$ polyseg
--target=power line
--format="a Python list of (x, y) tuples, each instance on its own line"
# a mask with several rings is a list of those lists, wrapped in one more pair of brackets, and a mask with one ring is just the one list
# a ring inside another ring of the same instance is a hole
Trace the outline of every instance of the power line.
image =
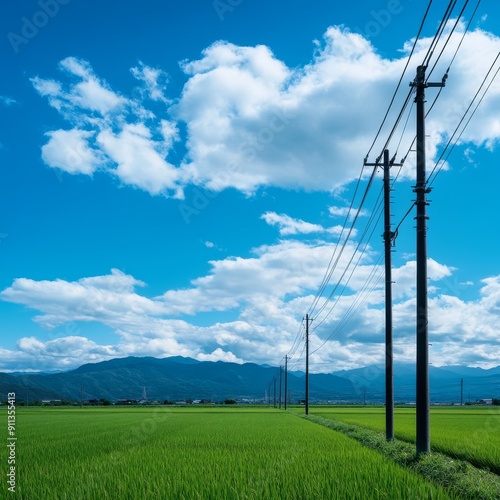
[[(351, 319), (354, 314), (366, 301), (371, 293), (375, 290), (383, 276), (383, 270), (381, 267), (381, 263), (383, 258), (383, 254), (381, 254), (378, 261), (373, 267), (368, 279), (366, 280), (365, 284), (361, 290), (357, 295), (342, 318), (340, 319), (335, 328), (319, 347), (310, 353), (311, 355), (322, 349), (325, 344), (335, 335), (344, 328), (347, 322)], [(376, 270), (380, 271), (374, 282)], [(371, 289), (367, 289), (371, 283)]]
[(423, 18), (420, 25), (417, 35), (414, 42), (409, 56), (396, 88), (394, 92), (381, 124), (371, 145), (365, 157), (365, 161), (367, 160), (379, 136), (387, 118), (403, 79), (420, 37), (426, 19), (432, 3), (432, 0), (430, 0), (427, 8)]
[[(327, 276), (323, 286), (321, 295), (329, 282), (335, 270), (346, 247), (350, 237), (354, 229), (355, 224), (361, 212), (363, 206), (365, 202), (372, 183), (376, 172), (376, 166), (373, 170), (364, 194), (360, 204), (350, 228), (342, 246), (341, 246), (334, 263), (327, 272)], [(317, 314), (318, 314), (322, 311), (328, 302), (328, 297)], [(314, 312), (312, 307), (310, 307), (308, 313), (310, 316), (314, 316)], [(318, 304), (320, 296), (315, 302), (316, 306)], [(336, 246), (335, 253), (337, 249)]]
[(298, 348), (300, 344), (301, 337), (301, 333), (304, 325), (304, 319), (302, 318), (300, 325), (291, 348), (290, 349), (288, 353), (287, 353), (289, 358), (293, 356)]
[(441, 154), (429, 176), (427, 182), (431, 185), (443, 167), (450, 155), (452, 151), (458, 142), (485, 96), (500, 70), (500, 65), (497, 69), (491, 80), (466, 123), (449, 152), (446, 158), (439, 167), (439, 169), (437, 168), (444, 156), (464, 120), (486, 82), (497, 61), (500, 56), (500, 51), (496, 56), (481, 84), (455, 129), (448, 142)]
[[(448, 76), (454, 61), (460, 49), (474, 17), (481, 2), (481, 0), (478, 0), (475, 8), (463, 33), (459, 43), (452, 58), (448, 67), (446, 71), (445, 75), (446, 79)], [(448, 37), (447, 41), (440, 54), (431, 71), (433, 71), (440, 57), (443, 52), (446, 45), (450, 39), (452, 34), (453, 33), (468, 2), (467, 0), (453, 28)], [(429, 115), (440, 96), (443, 88), (440, 88), (431, 105), (426, 113), (426, 119), (428, 115)]]
[[(467, 5), (469, 0), (466, 0), (455, 22), (453, 27), (448, 34), (447, 38), (440, 52), (431, 69), (427, 73), (426, 78), (426, 82), (428, 81), (445, 50), (456, 28)], [(450, 17), (449, 15), (446, 23)], [(457, 1), (455, 0), (455, 5)], [(451, 11), (450, 14), (451, 16)]]
[[(382, 214), (381, 207), (382, 207), (381, 202), (373, 213), (370, 220), (365, 228), (365, 231), (361, 237), (344, 271), (323, 306), (318, 312), (317, 317), (322, 312), (340, 285), (361, 245), (366, 234), (371, 224), (371, 221), (375, 220), (375, 214), (378, 212), (377, 222), (379, 222)], [(328, 312), (315, 326), (313, 330), (314, 331), (327, 319), (344, 293), (363, 255), (366, 251), (370, 240), (373, 234), (377, 224), (374, 224), (372, 231), (361, 252), (359, 252), (357, 261), (353, 267), (350, 274), (336, 300)]]
[(444, 15), (441, 20), (440, 24), (432, 42), (429, 47), (426, 55), (421, 65), (426, 67), (428, 66), (433, 55), (435, 49), (441, 37), (447, 22), (450, 17), (457, 0), (450, 0), (450, 1)]
[[(308, 310), (308, 314), (313, 315), (314, 311), (318, 304), (336, 268), (348, 242), (352, 234), (354, 227), (359, 216), (376, 172), (376, 167), (372, 172), (360, 205), (355, 214), (347, 234), (344, 239), (342, 246), (340, 246), (343, 237), (353, 210), (355, 200), (358, 193), (364, 170), (364, 164), (355, 186), (355, 191), (353, 196), (338, 240), (321, 283), (311, 305)], [(365, 163), (377, 140), (386, 121), (400, 87), (405, 74), (415, 50), (420, 37), (433, 0), (430, 0), (422, 20), (410, 54), (385, 114), (375, 138), (365, 157)], [(383, 149), (384, 150), (387, 146), (398, 125), (405, 110), (410, 100), (413, 90), (411, 90), (407, 96), (403, 108), (400, 112), (397, 120)], [(324, 309), (327, 299), (320, 310)]]

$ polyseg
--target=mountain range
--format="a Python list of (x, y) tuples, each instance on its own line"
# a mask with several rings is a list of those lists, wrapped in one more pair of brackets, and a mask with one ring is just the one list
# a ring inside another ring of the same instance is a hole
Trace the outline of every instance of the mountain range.
[[(77, 401), (103, 398), (113, 402), (120, 399), (139, 400), (146, 394), (147, 400), (168, 401), (205, 399), (215, 401), (222, 401), (228, 398), (244, 401), (274, 401), (275, 390), (278, 399), (280, 380), (279, 368), (249, 363), (240, 364), (218, 361), (201, 361), (177, 356), (161, 359), (150, 357), (130, 357), (83, 365), (72, 371), (47, 374), (12, 374), (0, 373), (0, 399), (4, 401), (8, 392), (15, 392), (18, 400), (66, 400)], [(339, 371), (327, 374), (310, 374), (310, 402), (385, 403), (385, 367), (381, 365), (372, 365), (363, 368)], [(429, 369), (431, 402), (456, 403), (474, 402), (484, 398), (500, 398), (500, 366), (489, 370), (459, 366), (435, 367), (430, 365)], [(395, 402), (415, 402), (415, 366), (411, 364), (394, 364), (394, 384)], [(304, 398), (305, 373), (293, 371), (288, 373), (287, 381), (289, 401), (295, 403)], [(285, 379), (282, 371), (281, 383), (283, 398)]]

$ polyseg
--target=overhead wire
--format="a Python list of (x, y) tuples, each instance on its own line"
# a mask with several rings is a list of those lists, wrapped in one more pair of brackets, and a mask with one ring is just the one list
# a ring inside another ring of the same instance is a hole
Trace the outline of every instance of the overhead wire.
[[(461, 137), (488, 91), (495, 80), (500, 70), (500, 66), (498, 67), (491, 80), (487, 86), (481, 97), (462, 130), (455, 141), (448, 154), (445, 160), (442, 163), (441, 161), (451, 144), (462, 123), (465, 119), (471, 108), (486, 82), (496, 63), (500, 56), (500, 51), (496, 56), (481, 84), (459, 122), (437, 161), (427, 179), (429, 186), (433, 183), (449, 157), (451, 153)], [(441, 166), (437, 167), (441, 162)]]
[[(349, 220), (353, 211), (354, 203), (363, 175), (365, 165), (363, 164), (355, 189), (339, 238), (331, 257), (326, 271), (318, 290), (308, 311), (311, 316), (327, 286), (345, 248), (347, 242), (351, 235), (362, 208), (365, 199), (367, 194), (366, 190), (361, 203), (356, 212), (352, 221), (350, 229), (345, 237), (343, 245), (339, 246), (346, 229)], [(386, 121), (411, 59), (413, 55), (420, 37), (433, 0), (430, 0), (420, 25), (417, 35), (415, 39), (409, 56), (396, 88), (375, 138), (365, 157), (365, 163), (377, 140)], [(373, 170), (369, 180), (368, 189), (371, 185), (376, 169)], [(405, 109), (411, 96), (411, 90), (405, 101)], [(397, 124), (402, 117), (400, 112)], [(394, 126), (390, 136), (394, 133), (395, 128)], [(380, 161), (381, 154), (377, 160)]]
[[(336, 300), (328, 312), (314, 327), (313, 331), (317, 329), (329, 316), (340, 299), (347, 287), (367, 248), (379, 220), (380, 220), (382, 213), (382, 201), (376, 203), (376, 208), (366, 226), (364, 232), (360, 238), (358, 243), (350, 259), (337, 283), (331, 292), (324, 304), (324, 308), (318, 311), (317, 317), (324, 310), (340, 285), (344, 279), (345, 276), (350, 267), (355, 256), (358, 254), (358, 260), (352, 268), (351, 272), (348, 278), (344, 283), (343, 287)], [(378, 213), (377, 221), (373, 226), (373, 228), (369, 237), (366, 241), (364, 247), (361, 252), (358, 252), (361, 245), (372, 223), (375, 219), (377, 211)], [(379, 193), (379, 197), (377, 201), (381, 198)]]
[[(367, 247), (371, 237), (366, 241), (363, 251), (359, 252), (360, 247), (371, 223), (374, 215), (378, 209), (378, 199), (371, 217), (366, 226), (365, 230), (339, 279), (321, 305), (319, 303), (326, 289), (330, 282), (350, 239), (367, 198), (380, 162), (383, 152), (388, 146), (401, 122), (415, 89), (413, 87), (407, 95), (383, 148), (370, 175), (359, 206), (354, 210), (356, 197), (359, 191), (368, 157), (376, 143), (391, 110), (403, 79), (418, 42), (432, 3), (430, 0), (413, 45), (412, 49), (380, 126), (365, 158), (343, 226), (319, 288), (308, 311), (309, 316), (317, 319), (331, 302), (332, 298), (344, 279), (350, 267), (351, 273), (336, 301), (324, 316), (315, 325), (313, 332), (327, 319), (342, 296), (360, 261)], [(446, 26), (457, 3), (457, 0), (450, 0), (449, 4), (433, 39), (424, 58), (423, 65), (429, 65), (437, 48)], [(377, 264), (362, 288), (366, 295), (358, 294), (340, 323), (341, 328), (356, 310), (356, 306), (363, 296), (363, 302), (367, 300), (366, 291), (372, 282), (374, 273), (377, 268)], [(466, 0), (461, 12), (431, 69), (432, 73), (450, 40), (453, 33), (468, 3)], [(402, 134), (396, 149), (396, 155), (399, 150), (412, 110), (413, 104), (405, 121)], [(290, 352), (296, 353), (301, 338), (300, 329)], [(400, 221), (394, 232), (396, 236), (399, 228), (413, 208), (414, 203)], [(465, 32), (450, 63), (449, 70), (454, 60), (464, 38)], [(336, 330), (319, 346), (311, 354), (317, 352), (331, 337)], [(415, 139), (401, 162), (402, 164), (412, 149)], [(383, 273), (382, 272), (369, 292), (376, 287)], [(359, 259), (351, 266), (357, 253)], [(402, 169), (401, 164), (396, 179)], [(427, 115), (436, 102), (436, 98)], [(352, 217), (351, 225), (347, 224)], [(298, 358), (300, 359), (306, 346)], [(467, 30), (472, 20), (467, 24)], [(394, 178), (392, 185), (396, 182)]]
[[(472, 22), (477, 12), (479, 6), (482, 0), (478, 0), (465, 29), (452, 57), (447, 69), (443, 78), (447, 78), (451, 70), (452, 66), (466, 36), (470, 28)], [(427, 118), (433, 109), (436, 103), (440, 97), (444, 87), (439, 87), (439, 90), (434, 98), (432, 103), (429, 107), (425, 114), (425, 118)], [(409, 147), (407, 152), (403, 158), (406, 159), (414, 146), (416, 139), (416, 135), (415, 135)], [(456, 22), (453, 30), (455, 30), (457, 24)], [(460, 15), (462, 15), (464, 9), (462, 9)], [(466, 2), (467, 5), (468, 0)]]
[[(333, 252), (321, 283), (313, 301), (311, 305), (308, 310), (308, 314), (312, 314), (313, 311), (320, 299), (328, 283), (332, 273), (333, 273), (332, 263), (338, 249), (349, 220), (356, 196), (358, 190), (362, 179), (362, 173), (364, 169), (364, 165), (356, 184), (355, 190), (348, 210), (343, 225)], [(346, 241), (350, 235), (353, 227), (353, 225), (346, 238)]]
[[(374, 168), (366, 189), (355, 217), (358, 218), (368, 194), (370, 188), (376, 173), (377, 167)], [(331, 268), (329, 278), (330, 279), (339, 262), (344, 250), (350, 238), (346, 238), (336, 259), (334, 267)], [(334, 288), (335, 291), (346, 272), (358, 248), (362, 241), (360, 241), (349, 261), (349, 263), (339, 279), (337, 283)], [(328, 303), (331, 296), (333, 292), (332, 291), (328, 297), (325, 300), (323, 304), (316, 313), (315, 316), (318, 316), (324, 309)], [(354, 229), (354, 220), (349, 231), (348, 235), (349, 237)], [(313, 316), (312, 312), (309, 316)]]
[(290, 349), (287, 354), (287, 355), (290, 359), (295, 353), (301, 343), (302, 338), (301, 336), (302, 330), (304, 326), (304, 319), (302, 319), (298, 330), (291, 348)]
[[(466, 0), (459, 14), (456, 19), (453, 27), (448, 34), (447, 38), (441, 49), (439, 54), (430, 70), (428, 70), (426, 77), (427, 82), (437, 65), (443, 54), (454, 32), (469, 1), (470, 0)], [(451, 15), (451, 11), (448, 19), (449, 20)], [(445, 25), (444, 27), (446, 27), (446, 23)], [(456, 5), (456, 0), (455, 3)]]
[[(321, 284), (319, 291), (316, 295), (312, 304), (308, 311), (311, 316), (315, 309), (318, 305), (319, 301), (330, 281), (350, 238), (356, 222), (361, 212), (376, 173), (381, 156), (392, 138), (400, 122), (411, 99), (414, 90), (413, 87), (407, 95), (403, 105), (381, 153), (370, 176), (369, 180), (360, 204), (357, 210), (349, 230), (340, 249), (337, 245), (330, 260), (329, 265)], [(432, 0), (430, 0), (427, 9), (420, 25), (417, 37), (415, 39), (414, 44), (389, 105), (375, 138), (365, 158), (365, 164), (370, 152), (373, 148), (387, 118), (407, 69), (418, 42), (430, 8), (432, 4)], [(355, 249), (346, 267), (339, 280), (331, 292), (317, 312), (316, 316), (320, 315), (329, 303), (331, 298), (344, 278), (363, 240), (364, 234)], [(355, 196), (353, 196), (339, 240), (340, 244), (341, 237), (344, 232), (354, 204)], [(317, 328), (332, 313), (333, 306), (326, 315), (316, 326)], [(360, 182), (362, 177), (363, 169), (362, 170), (356, 186), (355, 195), (358, 191)], [(357, 266), (357, 262), (351, 270), (351, 277)], [(370, 220), (365, 229), (364, 235), (369, 228)], [(363, 252), (360, 253), (358, 261), (361, 259)], [(409, 116), (405, 123), (405, 129), (408, 122)], [(345, 289), (341, 292), (340, 297)]]
[(425, 23), (428, 13), (432, 4), (432, 0), (430, 0), (423, 18), (420, 25), (419, 29), (403, 71), (385, 114), (381, 124), (371, 145), (365, 157), (367, 160), (379, 136), (387, 118), (403, 79), (407, 69), (416, 47)]
[[(447, 79), (452, 66), (465, 38), (465, 37), (468, 32), (473, 19), (482, 0), (478, 0), (475, 8), (463, 33), (459, 43), (450, 62), (443, 78)], [(427, 118), (439, 98), (444, 87), (440, 87), (439, 90), (434, 99), (433, 102), (427, 111), (425, 117)], [(456, 28), (462, 14), (469, 0), (467, 0), (454, 26), (449, 35), (446, 43), (448, 42)], [(445, 45), (442, 50), (431, 71), (432, 72), (436, 65), (443, 52), (446, 45)]]
[(440, 24), (423, 60), (422, 65), (426, 67), (428, 66), (443, 32), (447, 22), (455, 5), (457, 0), (450, 0), (450, 1), (444, 15), (441, 20)]
[[(341, 331), (354, 314), (366, 301), (370, 295), (378, 285), (384, 273), (383, 269), (380, 269), (380, 265), (383, 258), (383, 254), (381, 254), (377, 262), (373, 267), (370, 274), (363, 287), (357, 295), (341, 319), (337, 323), (334, 329), (323, 342), (320, 346), (313, 350), (310, 354), (311, 355), (318, 351), (336, 334)], [(379, 273), (377, 279), (371, 284), (371, 288), (368, 290), (369, 283), (372, 283), (375, 273), (378, 269)]]

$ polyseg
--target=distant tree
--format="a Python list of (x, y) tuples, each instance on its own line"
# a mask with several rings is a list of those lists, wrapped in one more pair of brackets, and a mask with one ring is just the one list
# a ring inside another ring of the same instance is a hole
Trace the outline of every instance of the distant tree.
[(492, 400), (492, 404), (495, 405), (500, 406), (500, 399), (496, 398), (493, 398)]
[(102, 398), (99, 400), (101, 405), (105, 406), (109, 406), (111, 404), (110, 401), (105, 398)]
[(226, 399), (224, 402), (224, 404), (231, 405), (237, 404), (237, 402), (233, 399)]

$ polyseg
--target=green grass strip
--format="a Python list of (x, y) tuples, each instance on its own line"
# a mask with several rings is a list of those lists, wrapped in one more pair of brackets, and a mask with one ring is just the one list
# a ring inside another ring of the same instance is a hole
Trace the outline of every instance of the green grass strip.
[(433, 452), (421, 455), (417, 457), (414, 445), (400, 440), (386, 441), (385, 434), (365, 428), (355, 424), (351, 424), (314, 415), (305, 416), (299, 414), (298, 416), (328, 428), (342, 433), (356, 440), (366, 446), (379, 452), (396, 463), (412, 470), (429, 480), (448, 489), (449, 492), (459, 499), (490, 500), (500, 500), (500, 479), (498, 475), (475, 467), (465, 461), (454, 459), (441, 453)]

